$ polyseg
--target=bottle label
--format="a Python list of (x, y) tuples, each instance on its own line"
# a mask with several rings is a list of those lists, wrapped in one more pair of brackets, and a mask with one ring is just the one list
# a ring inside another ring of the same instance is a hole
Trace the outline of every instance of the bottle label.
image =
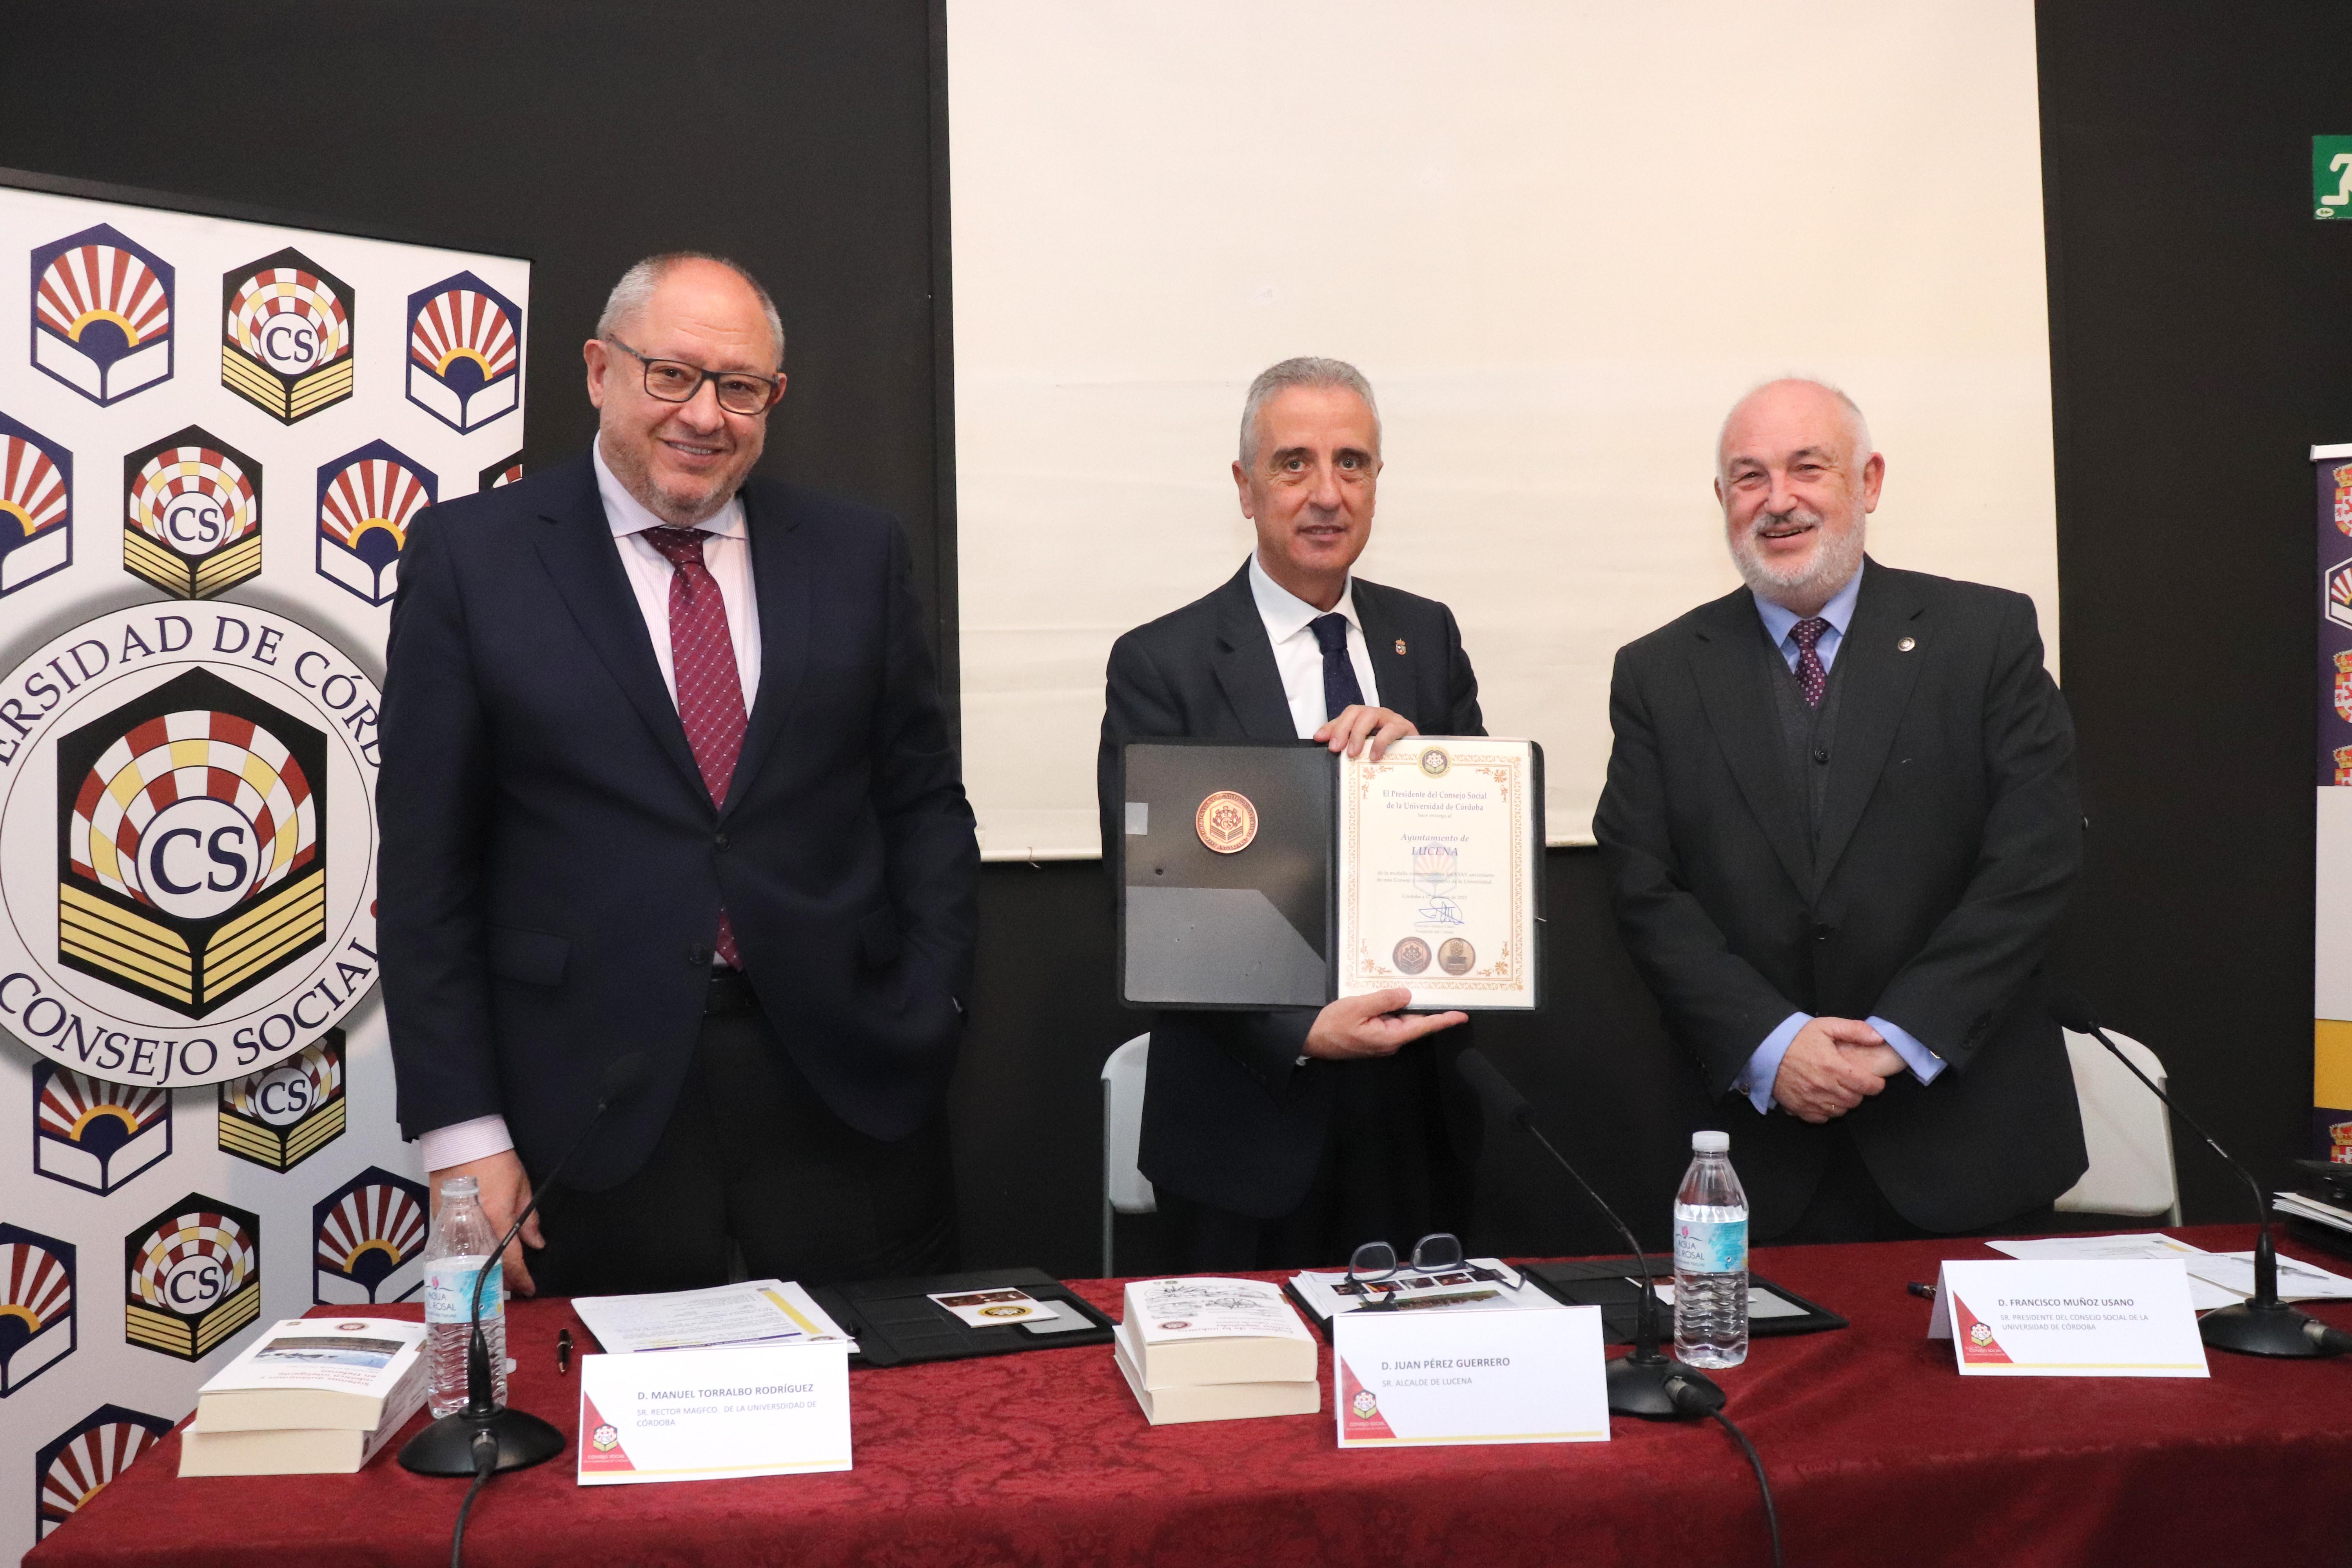
[[(427, 1264), (425, 1282), (425, 1321), (429, 1323), (470, 1323), (477, 1273), (481, 1271), (482, 1258), (477, 1256), (443, 1258)], [(482, 1285), (481, 1310), (485, 1323), (497, 1319), (502, 1312), (502, 1262), (489, 1264), (488, 1280)]]
[(1688, 1274), (1722, 1274), (1746, 1270), (1748, 1258), (1748, 1222), (1743, 1219), (1725, 1221), (1676, 1220), (1675, 1227), (1675, 1266), (1677, 1272)]

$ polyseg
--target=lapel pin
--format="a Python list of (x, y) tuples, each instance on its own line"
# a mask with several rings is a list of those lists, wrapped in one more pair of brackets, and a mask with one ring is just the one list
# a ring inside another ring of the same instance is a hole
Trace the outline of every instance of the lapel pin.
[(1897, 646), (1898, 651), (1906, 652), (1914, 650), (1916, 646), (1916, 639), (1906, 636), (1898, 641)]
[(1405, 639), (1400, 638), (1394, 642), (1394, 652), (1401, 657), (1407, 653), (1407, 645)]

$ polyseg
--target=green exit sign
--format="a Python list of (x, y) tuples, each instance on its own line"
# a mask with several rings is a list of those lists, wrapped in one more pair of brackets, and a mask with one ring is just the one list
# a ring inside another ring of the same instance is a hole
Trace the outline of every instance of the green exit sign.
[(2352, 136), (2313, 136), (2312, 141), (2313, 184), (2313, 213), (2315, 219), (2352, 219)]

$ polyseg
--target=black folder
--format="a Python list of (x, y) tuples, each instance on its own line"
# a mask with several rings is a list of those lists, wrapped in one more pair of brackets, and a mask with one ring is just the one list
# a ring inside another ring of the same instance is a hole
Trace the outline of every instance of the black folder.
[[(810, 1287), (810, 1295), (858, 1344), (857, 1362), (877, 1367), (1112, 1342), (1112, 1322), (1055, 1279), (1034, 1268), (1008, 1268), (913, 1278)], [(1018, 1289), (1084, 1321), (1084, 1328), (1036, 1334), (1022, 1324), (971, 1326), (927, 1298), (932, 1294), (1007, 1288)]]

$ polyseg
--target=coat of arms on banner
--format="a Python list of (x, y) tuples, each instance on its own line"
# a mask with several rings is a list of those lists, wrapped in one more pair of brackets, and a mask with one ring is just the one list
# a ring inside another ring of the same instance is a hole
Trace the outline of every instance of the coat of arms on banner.
[(478, 477), (478, 493), (516, 482), (524, 475), (523, 453), (518, 452), (483, 468)]
[(410, 1299), (421, 1289), (429, 1215), (429, 1193), (424, 1185), (371, 1165), (314, 1206), (314, 1300), (320, 1304), (381, 1304)]
[(124, 459), (126, 506), (123, 565), (128, 573), (179, 598), (205, 599), (258, 574), (262, 563), (262, 474), (259, 463), (199, 427), (193, 426), (131, 452)]
[(2334, 658), (2336, 672), (2333, 700), (2335, 710), (2339, 719), (2352, 723), (2352, 651), (2338, 652)]
[(197, 1361), (259, 1315), (260, 1221), (253, 1213), (193, 1192), (124, 1238), (128, 1283), (125, 1308), (126, 1341), (188, 1361)]
[(37, 368), (103, 407), (168, 379), (173, 372), (173, 269), (169, 264), (109, 225), (101, 224), (33, 250), (31, 257), (32, 360)]
[(135, 1085), (112, 1084), (47, 1062), (36, 1063), (32, 1084), (35, 1110), (34, 1169), (39, 1174), (104, 1196), (171, 1154), (173, 1134), (170, 1091)]
[(2352, 534), (2352, 464), (2343, 464), (2329, 471), (2334, 489), (2332, 516), (2336, 526), (2344, 533)]
[(354, 387), (355, 297), (352, 287), (290, 247), (225, 275), (222, 384), (289, 426), (352, 396)]
[(0, 412), (0, 597), (65, 568), (72, 560), (71, 508), (72, 458), (68, 449)]
[(168, 1435), (174, 1421), (107, 1403), (42, 1447), (35, 1458), (34, 1477), (38, 1537), (43, 1539), (121, 1472), (149, 1447)]
[(208, 1084), (265, 1073), (315, 1042), (373, 987), (377, 695), (371, 680), (338, 647), (299, 623), (254, 605), (176, 602), (111, 612), (64, 633), (0, 682), (0, 707), (33, 719), (22, 737), (0, 725), (0, 1024), (46, 1061), (93, 1078), (160, 1089)]
[(217, 1143), (224, 1152), (275, 1171), (289, 1170), (341, 1135), (347, 1123), (347, 1104), (343, 1076), (344, 1037), (341, 1028), (330, 1028), (322, 1037), (298, 1055), (262, 1073), (219, 1086)]
[(379, 439), (323, 465), (318, 471), (319, 500), (317, 568), (320, 574), (374, 605), (387, 603), (397, 590), (397, 560), (404, 544), (406, 528), (416, 513), (437, 500), (437, 479), (432, 472)]
[(319, 728), (197, 667), (61, 736), (56, 749), (63, 839), (58, 854), (59, 962), (197, 1019), (319, 947), (325, 940), (326, 867), (320, 819), (327, 808), (325, 738)]
[(460, 272), (408, 297), (406, 392), (407, 399), (459, 432), (468, 433), (516, 408), (520, 401), (521, 309), (471, 272)]
[(77, 1344), (76, 1250), (70, 1244), (9, 1224), (0, 1223), (0, 1399), (11, 1395), (39, 1373), (73, 1352)]

